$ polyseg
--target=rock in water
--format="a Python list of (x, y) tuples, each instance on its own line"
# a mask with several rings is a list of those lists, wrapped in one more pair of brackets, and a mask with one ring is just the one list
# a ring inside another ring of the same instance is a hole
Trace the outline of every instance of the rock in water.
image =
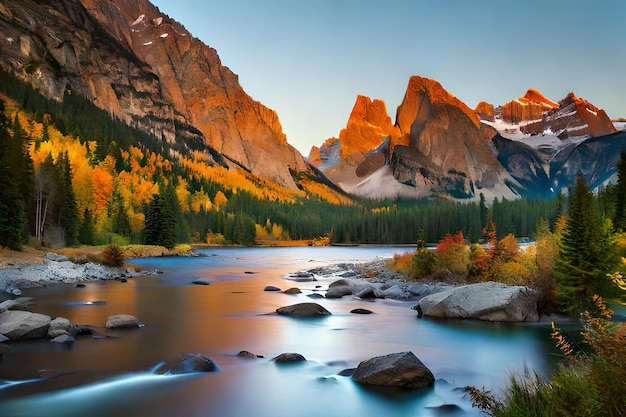
[(272, 359), (274, 361), (278, 363), (282, 363), (301, 362), (306, 361), (306, 359), (303, 355), (296, 353), (283, 353)]
[(131, 315), (122, 314), (118, 315), (113, 315), (108, 317), (106, 324), (106, 328), (137, 328), (141, 326), (141, 325), (137, 318)]
[(0, 333), (12, 340), (23, 339), (34, 339), (46, 337), (51, 320), (51, 317), (41, 314), (18, 310), (8, 310), (0, 314)]
[(480, 283), (455, 287), (445, 291), (429, 295), (421, 299), (416, 307), (420, 315), (447, 318), (464, 318), (504, 322), (539, 321), (538, 305), (539, 293), (525, 286), (510, 286), (505, 284), (493, 282)]
[(176, 375), (192, 373), (209, 372), (215, 372), (220, 370), (215, 363), (209, 358), (203, 355), (196, 353), (185, 353), (181, 355), (181, 359), (173, 369), (169, 371), (169, 374)]
[(359, 383), (378, 386), (395, 387), (406, 389), (420, 389), (434, 385), (434, 376), (430, 370), (411, 352), (401, 352), (382, 356), (375, 357), (364, 361), (360, 363), (352, 375), (352, 379)]
[(276, 311), (278, 314), (283, 315), (298, 317), (314, 317), (331, 315), (331, 313), (319, 304), (315, 303), (306, 303), (306, 302), (278, 308)]

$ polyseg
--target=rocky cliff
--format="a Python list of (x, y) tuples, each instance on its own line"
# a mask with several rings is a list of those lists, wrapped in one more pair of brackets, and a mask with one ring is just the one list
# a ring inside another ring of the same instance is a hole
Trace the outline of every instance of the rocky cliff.
[(574, 93), (570, 93), (564, 99), (560, 101), (558, 107), (545, 113), (537, 120), (521, 125), (522, 132), (534, 135), (546, 132), (550, 132), (562, 139), (570, 137), (593, 137), (616, 133), (616, 128), (604, 110), (600, 109), (586, 100), (578, 97)]
[(541, 92), (531, 87), (523, 96), (497, 107), (494, 111), (494, 117), (509, 123), (517, 123), (540, 119), (543, 114), (559, 107), (559, 104), (545, 97)]
[[(368, 197), (390, 197), (400, 195), (419, 197), (435, 193), (447, 194), (459, 198), (476, 198), (481, 193), (514, 197), (514, 192), (505, 184), (514, 182), (490, 150), (489, 141), (497, 132), (492, 128), (482, 124), (478, 113), (470, 108), (443, 88), (437, 81), (413, 75), (409, 80), (404, 98), (397, 110), (395, 124), (391, 126), (388, 116), (382, 114), (384, 104), (372, 105), (381, 101), (362, 97), (358, 98), (347, 125), (341, 132), (338, 139), (326, 142), (320, 149), (321, 160), (325, 161), (327, 166), (322, 168), (327, 176), (349, 191)], [(329, 151), (330, 146), (339, 147), (342, 151), (336, 154)]]
[(222, 65), (216, 51), (195, 38), (180, 24), (162, 13), (146, 0), (67, 0), (55, 2), (40, 2), (32, 0), (6, 0), (0, 6), (0, 65), (31, 84), (47, 96), (61, 100), (66, 93), (81, 94), (120, 119), (170, 143), (201, 143), (223, 154), (232, 166), (239, 166), (293, 189), (297, 188), (289, 171), (309, 171), (308, 164), (295, 148), (288, 144), (276, 113), (249, 97), (239, 84), (237, 75)]

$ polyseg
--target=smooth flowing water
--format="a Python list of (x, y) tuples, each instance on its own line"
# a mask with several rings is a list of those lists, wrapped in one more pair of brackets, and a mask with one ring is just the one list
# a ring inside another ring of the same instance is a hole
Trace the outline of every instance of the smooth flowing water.
[[(479, 415), (461, 389), (469, 384), (498, 392), (506, 385), (511, 374), (523, 374), (527, 369), (546, 376), (553, 368), (556, 358), (548, 324), (502, 324), (473, 321), (418, 319), (412, 307), (416, 302), (389, 300), (364, 301), (352, 298), (312, 300), (308, 295), (323, 291), (333, 279), (326, 278), (315, 282), (295, 282), (285, 279), (290, 272), (341, 262), (362, 262), (391, 256), (404, 249), (391, 247), (221, 248), (200, 250), (204, 257), (147, 258), (132, 261), (147, 270), (158, 269), (162, 274), (132, 278), (126, 283), (107, 281), (88, 283), (85, 288), (75, 288), (69, 284), (23, 291), (37, 301), (33, 311), (94, 326), (95, 337), (81, 335), (71, 347), (44, 341), (13, 343), (0, 366), (0, 416), (221, 416), (291, 417), (296, 416), (400, 416)], [(433, 373), (437, 381), (433, 388), (412, 392), (386, 392), (365, 387), (338, 373), (370, 357), (411, 350)], [(209, 356), (221, 368), (217, 373), (169, 376), (163, 374), (184, 351)], [(272, 314), (278, 307), (313, 300), (333, 313), (321, 319), (297, 319)], [(108, 315), (132, 314), (146, 326), (130, 330), (111, 330), (104, 327)], [(270, 360), (283, 352), (298, 352), (307, 358), (306, 362), (284, 366)], [(268, 284), (284, 289), (298, 286), (303, 293), (295, 295), (263, 291)], [(245, 360), (235, 355), (243, 349), (264, 357)], [(372, 310), (375, 314), (361, 315), (349, 313), (358, 306)], [(212, 280), (209, 286), (191, 284), (196, 277)]]

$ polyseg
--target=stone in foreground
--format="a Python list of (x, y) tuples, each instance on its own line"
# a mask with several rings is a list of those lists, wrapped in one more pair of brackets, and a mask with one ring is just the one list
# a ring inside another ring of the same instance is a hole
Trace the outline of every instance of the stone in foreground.
[(137, 328), (141, 326), (141, 325), (137, 318), (131, 315), (121, 314), (117, 315), (113, 315), (108, 317), (106, 324), (106, 328)]
[(410, 351), (375, 357), (364, 361), (360, 363), (352, 375), (352, 379), (357, 382), (362, 384), (389, 387), (394, 387), (411, 390), (425, 388), (433, 385), (435, 380), (432, 372)]
[(0, 314), (0, 333), (12, 340), (25, 339), (34, 339), (46, 337), (51, 320), (51, 317), (42, 314), (19, 310), (8, 310)]
[(277, 314), (298, 317), (317, 317), (331, 315), (331, 313), (319, 304), (315, 303), (306, 303), (306, 302), (278, 308), (276, 311)]
[(209, 357), (196, 353), (185, 353), (181, 355), (180, 360), (174, 368), (168, 372), (172, 375), (177, 375), (193, 373), (202, 373), (219, 371), (218, 367)]
[(476, 319), (489, 321), (504, 322), (539, 321), (538, 304), (539, 295), (535, 290), (522, 286), (510, 286), (505, 284), (493, 282), (484, 282), (475, 284), (460, 286), (441, 292), (429, 295), (421, 299), (415, 308), (419, 315), (446, 318)]

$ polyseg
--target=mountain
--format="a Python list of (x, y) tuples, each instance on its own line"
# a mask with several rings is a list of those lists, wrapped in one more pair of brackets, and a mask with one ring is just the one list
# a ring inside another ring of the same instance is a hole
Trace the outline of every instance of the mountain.
[[(497, 107), (483, 100), (473, 109), (448, 92), (435, 80), (415, 76), (410, 78), (404, 98), (397, 110), (395, 123), (392, 127), (382, 110), (385, 103), (359, 96), (346, 126), (337, 138), (328, 139), (319, 149), (314, 148), (311, 154), (322, 171), (345, 190), (365, 197), (378, 198), (403, 196), (420, 197), (436, 194), (465, 199), (476, 199), (481, 193), (488, 199), (496, 197), (516, 198), (520, 196), (549, 197), (567, 189), (581, 172), (593, 187), (599, 187), (612, 179), (621, 150), (626, 149), (623, 134), (617, 134), (614, 125), (603, 110), (571, 93), (558, 103), (549, 99), (536, 89), (530, 88), (523, 96)], [(376, 112), (364, 112), (368, 104), (376, 103)]]
[(295, 191), (299, 188), (291, 173), (303, 172), (316, 175), (296, 149), (287, 143), (276, 113), (250, 97), (239, 84), (237, 75), (222, 64), (216, 51), (195, 38), (179, 23), (163, 14), (146, 0), (70, 0), (47, 2), (31, 0), (5, 0), (0, 6), (0, 66), (35, 87), (47, 97), (62, 100), (65, 94), (79, 94), (127, 124), (142, 130), (169, 144), (178, 144), (184, 149), (194, 149), (200, 146), (223, 155), (225, 163), (233, 170), (240, 167)]
[[(405, 96), (396, 113), (396, 122), (392, 126), (380, 112), (385, 106), (378, 103), (376, 117), (360, 111), (364, 102), (375, 103), (381, 101), (358, 97), (346, 128), (342, 130), (339, 139), (330, 140), (320, 147), (319, 153), (323, 172), (347, 191), (367, 197), (376, 198), (401, 196), (421, 197), (433, 194), (445, 194), (460, 198), (476, 198), (482, 193), (490, 197), (497, 196), (515, 197), (515, 193), (507, 184), (515, 182), (490, 150), (489, 140), (497, 134), (496, 130), (481, 123), (479, 115), (447, 91), (435, 80), (413, 75), (409, 80)], [(363, 131), (367, 132), (367, 140), (357, 141)]]

